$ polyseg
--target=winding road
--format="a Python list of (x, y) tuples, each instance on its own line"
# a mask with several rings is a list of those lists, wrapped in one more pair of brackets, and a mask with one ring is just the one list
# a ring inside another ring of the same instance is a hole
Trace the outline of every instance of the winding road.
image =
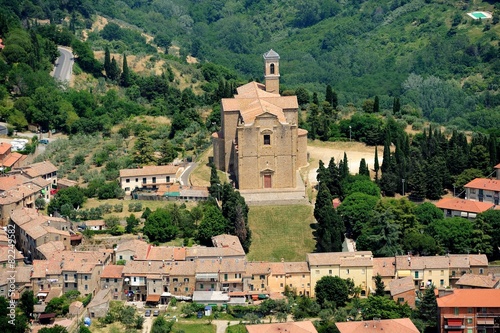
[(58, 51), (60, 52), (60, 56), (56, 59), (54, 72), (53, 73), (53, 77), (60, 81), (65, 82), (69, 82), (71, 78), (72, 73), (72, 69), (74, 61), (74, 57), (70, 49), (62, 47), (58, 47)]

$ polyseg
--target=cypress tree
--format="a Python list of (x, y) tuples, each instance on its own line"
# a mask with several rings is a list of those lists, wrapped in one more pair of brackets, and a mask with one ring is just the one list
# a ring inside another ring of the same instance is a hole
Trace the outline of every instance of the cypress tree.
[(127, 59), (125, 54), (123, 54), (122, 72), (121, 79), (122, 84), (124, 87), (128, 87), (130, 84), (130, 74), (128, 66)]
[(424, 332), (435, 332), (437, 329), (437, 315), (438, 310), (436, 298), (434, 290), (434, 285), (430, 285), (432, 286), (427, 287), (424, 293), (423, 299), (418, 308), (420, 317), (424, 322), (426, 326)]
[(210, 196), (215, 199), (220, 200), (221, 196), (221, 192), (222, 192), (220, 180), (217, 173), (217, 170), (214, 163), (211, 163), (210, 186), (208, 189)]
[(349, 169), (347, 156), (345, 151), (343, 160), (340, 161), (339, 166), (340, 179), (342, 180), (346, 179), (349, 175)]
[(370, 176), (369, 169), (364, 158), (362, 158), (360, 162), (358, 174), (361, 175), (363, 175)]
[(393, 114), (396, 114), (400, 112), (400, 99), (398, 98), (394, 98), (393, 103)]
[(111, 60), (110, 68), (110, 72), (108, 76), (111, 80), (116, 81), (118, 81), (120, 77), (121, 73), (121, 71), (114, 57)]
[(378, 181), (378, 173), (380, 168), (379, 164), (378, 153), (378, 148), (376, 145), (375, 150), (374, 164), (375, 176), (375, 181)]
[(375, 285), (376, 287), (375, 292), (375, 296), (385, 296), (385, 285), (380, 274), (378, 272), (375, 278)]
[(316, 92), (313, 93), (312, 101), (314, 104), (319, 105), (319, 103), (318, 96)]
[(325, 101), (328, 102), (333, 108), (333, 94), (332, 87), (329, 85), (327, 85), (326, 90), (325, 97)]
[(390, 141), (386, 136), (386, 139), (384, 143), (383, 160), (381, 167), (382, 174), (390, 170), (390, 155), (391, 157), (390, 148)]
[(340, 197), (341, 197), (343, 192), (342, 191), (341, 181), (339, 169), (336, 164), (334, 158), (332, 157), (329, 162), (329, 164), (327, 170), (327, 175), (325, 183), (331, 194), (333, 198)]
[(344, 231), (343, 224), (338, 214), (334, 208), (332, 202), (332, 197), (325, 183), (320, 183), (315, 205), (314, 214), (317, 224), (315, 233), (316, 239), (316, 252), (340, 252), (342, 249), (342, 235)]
[(373, 108), (373, 112), (375, 113), (379, 113), (380, 112), (379, 97), (377, 96), (375, 96)]
[(111, 60), (109, 48), (106, 45), (105, 49), (104, 64), (105, 75), (109, 78), (110, 74), (111, 64)]

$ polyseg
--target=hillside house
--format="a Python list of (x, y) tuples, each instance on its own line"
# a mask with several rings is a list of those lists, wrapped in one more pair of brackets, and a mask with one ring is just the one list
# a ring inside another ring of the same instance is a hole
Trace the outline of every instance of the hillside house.
[(130, 195), (131, 192), (137, 189), (142, 189), (157, 190), (159, 186), (164, 185), (168, 186), (177, 182), (181, 174), (182, 170), (179, 166), (169, 165), (162, 166), (145, 166), (141, 168), (131, 169), (124, 169), (120, 170), (120, 187), (124, 190), (126, 195)]

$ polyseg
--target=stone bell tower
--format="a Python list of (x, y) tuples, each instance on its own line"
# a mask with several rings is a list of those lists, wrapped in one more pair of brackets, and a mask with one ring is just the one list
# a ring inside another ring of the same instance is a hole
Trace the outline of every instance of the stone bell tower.
[(280, 78), (279, 69), (279, 62), (280, 56), (272, 49), (263, 55), (265, 62), (265, 83), (266, 91), (269, 92), (279, 94), (279, 82)]

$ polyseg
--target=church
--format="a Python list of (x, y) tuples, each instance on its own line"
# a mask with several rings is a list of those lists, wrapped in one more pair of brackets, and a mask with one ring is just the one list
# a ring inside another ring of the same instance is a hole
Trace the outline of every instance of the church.
[(304, 188), (298, 172), (299, 168), (307, 165), (307, 131), (298, 127), (298, 104), (296, 96), (283, 96), (279, 94), (280, 79), (279, 62), (280, 56), (272, 49), (263, 55), (264, 65), (265, 83), (251, 82), (237, 88), (237, 94), (232, 98), (226, 98), (221, 100), (221, 131), (212, 134), (215, 167), (229, 173), (237, 188), (241, 190), (268, 190)]

